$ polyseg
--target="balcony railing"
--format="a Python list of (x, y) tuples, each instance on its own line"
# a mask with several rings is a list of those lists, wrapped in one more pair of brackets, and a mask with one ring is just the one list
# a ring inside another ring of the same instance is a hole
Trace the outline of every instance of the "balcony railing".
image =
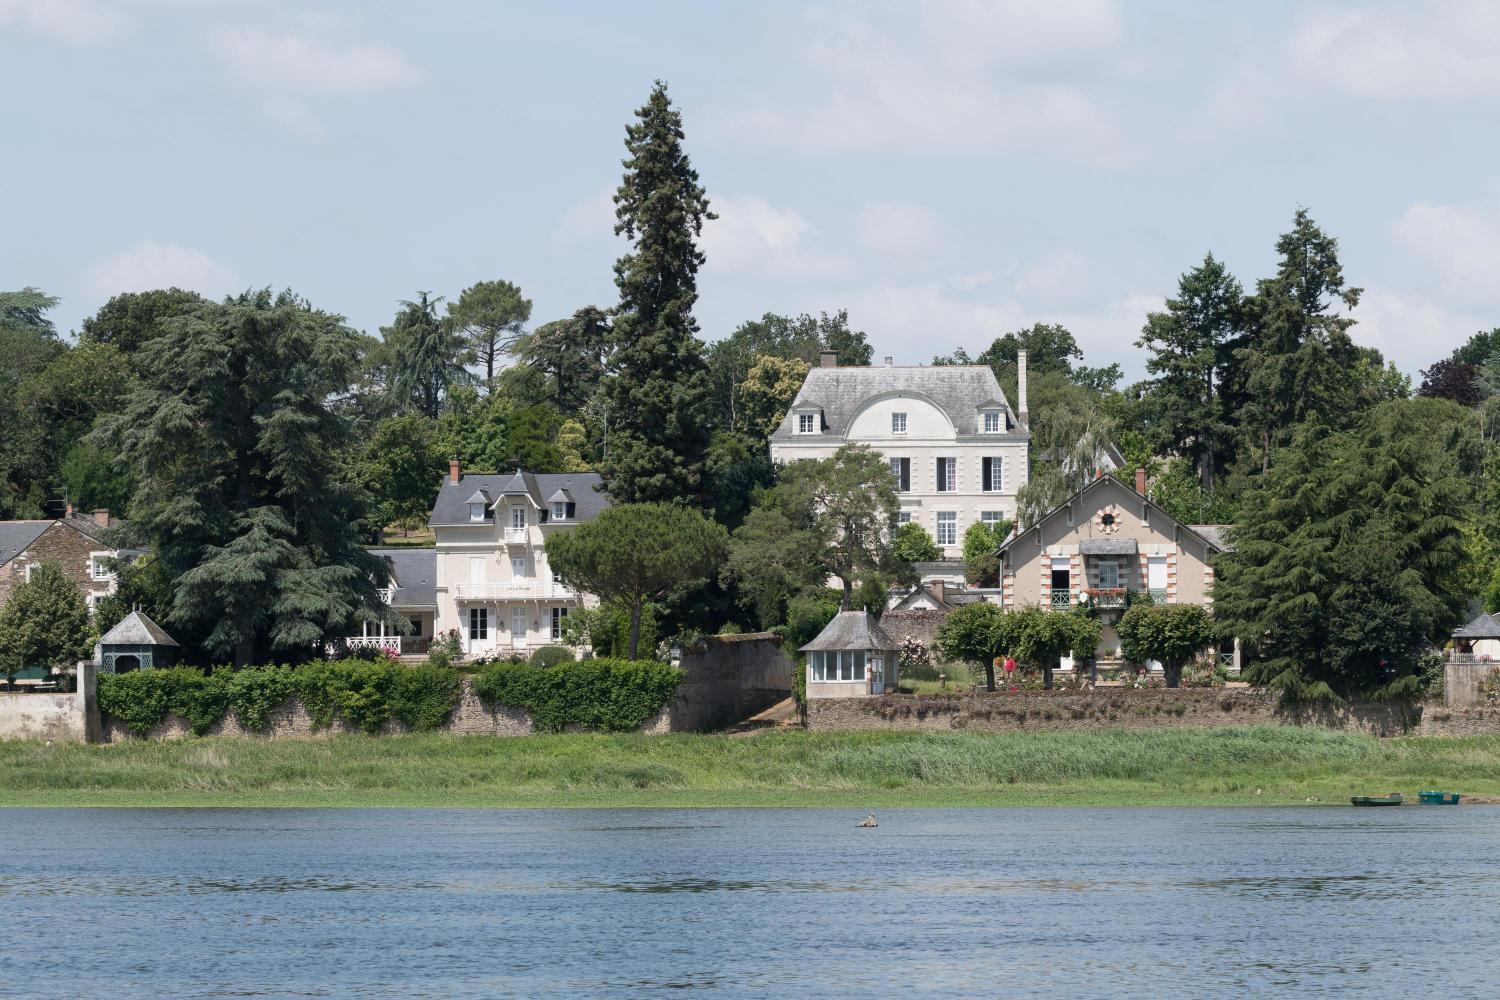
[(1072, 605), (1072, 595), (1070, 589), (1065, 589), (1053, 588), (1050, 593), (1050, 608), (1068, 610)]
[(1152, 588), (1147, 591), (1154, 605), (1155, 604), (1163, 604), (1167, 603), (1167, 590), (1164, 588)]
[(416, 636), (347, 636), (342, 641), (349, 650), (364, 648), (385, 650), (395, 655), (424, 655), (429, 652), (430, 639)]
[(525, 527), (505, 527), (503, 530), (504, 541), (508, 544), (526, 544), (530, 541), (529, 529)]
[(1126, 606), (1126, 592), (1124, 588), (1094, 588), (1087, 591), (1088, 595), (1093, 602), (1095, 607), (1102, 610), (1121, 609)]
[(477, 583), (459, 584), (454, 587), (455, 598), (461, 601), (527, 599), (573, 599), (577, 597), (576, 591), (556, 583), (523, 580), (499, 583)]

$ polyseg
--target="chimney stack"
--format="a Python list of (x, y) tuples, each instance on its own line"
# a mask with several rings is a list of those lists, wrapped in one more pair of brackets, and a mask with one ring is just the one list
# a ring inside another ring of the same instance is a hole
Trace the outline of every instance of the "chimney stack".
[(449, 464), (449, 474), (450, 482), (454, 485), (458, 485), (461, 478), (461, 472), (460, 463), (457, 458), (452, 458)]
[(893, 367), (893, 360), (892, 356), (884, 356), (884, 366), (890, 368), (888, 367)]
[(928, 587), (936, 600), (941, 603), (946, 603), (946, 582), (941, 579), (936, 579), (929, 582)]
[(92, 511), (93, 520), (98, 526), (108, 528), (110, 525), (110, 511), (106, 508), (100, 508)]
[(1023, 426), (1029, 426), (1028, 397), (1027, 351), (1019, 350), (1017, 354), (1017, 416)]
[(837, 351), (825, 350), (820, 352), (820, 365), (824, 368), (838, 368)]
[(1135, 487), (1137, 492), (1145, 497), (1147, 490), (1147, 476), (1145, 468), (1137, 468), (1135, 471)]

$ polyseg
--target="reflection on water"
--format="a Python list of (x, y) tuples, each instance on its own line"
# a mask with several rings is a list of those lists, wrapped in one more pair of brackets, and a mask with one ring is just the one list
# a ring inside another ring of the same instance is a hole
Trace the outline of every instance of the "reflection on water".
[(1500, 809), (1358, 811), (1331, 809), (1235, 810), (882, 810), (879, 829), (853, 830), (853, 814), (831, 811), (0, 811), (7, 851), (0, 855), (0, 997), (192, 996), (634, 996), (686, 991), (737, 996), (1405, 996), (1415, 985), (1432, 996), (1499, 996)]

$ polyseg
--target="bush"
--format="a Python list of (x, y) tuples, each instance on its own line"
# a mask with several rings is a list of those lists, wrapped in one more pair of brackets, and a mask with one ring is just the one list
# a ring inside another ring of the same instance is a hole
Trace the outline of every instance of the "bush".
[(430, 665), (407, 667), (388, 661), (345, 660), (334, 662), (314, 662), (298, 667), (275, 666), (234, 671), (223, 669), (207, 675), (194, 668), (153, 669), (100, 677), (99, 702), (102, 713), (125, 723), (136, 736), (145, 736), (170, 715), (182, 716), (196, 735), (203, 735), (232, 710), (245, 730), (264, 731), (273, 711), (290, 697), (300, 699), (317, 727), (326, 728), (338, 717), (369, 733), (377, 733), (389, 718), (418, 731), (439, 728), (457, 704), (461, 688), (458, 673), (450, 667)]
[(558, 645), (547, 645), (539, 648), (533, 653), (530, 659), (530, 664), (539, 667), (553, 667), (576, 659), (572, 651), (566, 647)]
[(684, 674), (681, 670), (655, 661), (604, 659), (594, 659), (541, 667), (531, 664), (496, 664), (486, 667), (475, 680), (475, 692), (491, 711), (501, 706), (524, 710), (530, 714), (538, 732), (557, 732), (569, 726), (608, 731), (631, 731), (639, 728), (670, 702)]

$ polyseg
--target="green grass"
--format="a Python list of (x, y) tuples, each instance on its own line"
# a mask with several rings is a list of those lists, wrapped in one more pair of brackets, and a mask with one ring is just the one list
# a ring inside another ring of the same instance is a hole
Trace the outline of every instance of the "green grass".
[(1473, 794), (1500, 795), (1500, 737), (1379, 739), (1312, 728), (1256, 727), (1233, 729), (1058, 732), (1026, 734), (773, 732), (742, 739), (708, 735), (558, 735), (515, 739), (425, 735), (381, 739), (356, 736), (309, 740), (210, 739), (94, 746), (0, 743), (0, 805), (217, 806), (711, 806), (1192, 805), (1346, 802), (1351, 793), (1438, 787)]

